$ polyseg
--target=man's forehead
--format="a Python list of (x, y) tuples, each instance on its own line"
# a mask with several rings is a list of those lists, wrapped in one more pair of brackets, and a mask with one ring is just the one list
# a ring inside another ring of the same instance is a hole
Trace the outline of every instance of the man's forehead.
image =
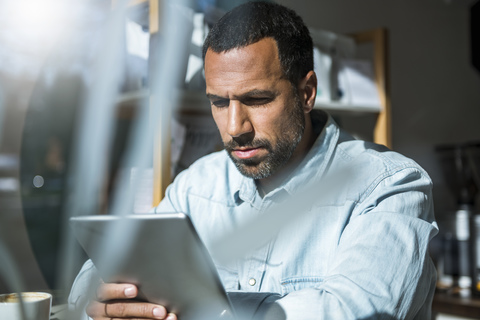
[(205, 60), (205, 69), (206, 73), (209, 69), (222, 68), (226, 70), (233, 69), (245, 69), (242, 71), (248, 71), (252, 68), (260, 68), (271, 71), (276, 71), (280, 70), (280, 63), (276, 41), (272, 38), (265, 38), (248, 46), (233, 48), (226, 51), (216, 52), (209, 48), (206, 53)]
[(262, 90), (269, 90), (275, 83), (284, 78), (277, 52), (276, 43), (272, 38), (267, 38), (245, 47), (237, 48), (224, 52), (218, 53), (208, 49), (205, 58), (205, 76), (207, 87), (207, 93), (213, 94), (217, 94), (222, 96), (239, 95), (255, 89)]

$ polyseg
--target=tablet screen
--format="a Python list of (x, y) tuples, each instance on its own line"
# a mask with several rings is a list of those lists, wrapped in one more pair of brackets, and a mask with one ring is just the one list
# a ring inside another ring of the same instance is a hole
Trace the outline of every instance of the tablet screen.
[(78, 241), (92, 260), (104, 282), (131, 283), (138, 285), (141, 298), (164, 306), (183, 320), (213, 319), (217, 318), (226, 319), (232, 318), (233, 311), (209, 253), (198, 236), (188, 216), (180, 212), (170, 214), (134, 215), (123, 217), (102, 215), (75, 217), (70, 219), (71, 224)]

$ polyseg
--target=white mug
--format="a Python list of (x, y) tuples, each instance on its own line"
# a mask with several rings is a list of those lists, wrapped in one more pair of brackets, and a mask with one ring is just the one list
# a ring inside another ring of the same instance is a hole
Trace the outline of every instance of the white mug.
[(22, 292), (22, 296), (25, 313), (25, 318), (22, 316), (20, 300), (17, 293), (3, 294), (0, 295), (0, 319), (17, 320), (49, 320), (52, 301), (52, 295), (48, 293), (38, 292)]

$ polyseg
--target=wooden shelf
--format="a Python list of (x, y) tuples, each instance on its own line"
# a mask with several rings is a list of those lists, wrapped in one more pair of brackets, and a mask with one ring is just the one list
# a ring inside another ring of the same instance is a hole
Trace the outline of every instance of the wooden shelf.
[(436, 292), (434, 297), (432, 307), (433, 314), (439, 313), (443, 313), (451, 315), (476, 319), (480, 319), (480, 298), (464, 297), (449, 294), (445, 293), (440, 293)]
[[(174, 102), (177, 101), (178, 106), (174, 109), (176, 113), (189, 114), (199, 114), (203, 115), (211, 113), (210, 103), (203, 91), (197, 91), (179, 90), (173, 93), (176, 95), (169, 98)], [(149, 89), (143, 89), (135, 91), (120, 94), (116, 102), (117, 107), (122, 109), (125, 108), (134, 108), (145, 102), (145, 100), (150, 98), (150, 93)]]
[(148, 98), (150, 94), (148, 89), (140, 89), (142, 90), (133, 91), (120, 94), (120, 95), (116, 101), (117, 105), (137, 104), (143, 100)]
[(116, 101), (117, 111), (117, 117), (124, 119), (132, 119), (135, 115), (139, 106), (147, 101), (144, 101), (149, 98), (149, 93), (148, 89), (145, 89), (121, 94)]
[[(162, 0), (130, 0), (127, 5), (129, 9), (127, 13), (127, 16), (134, 21), (138, 23), (144, 27), (149, 29), (150, 33), (155, 33), (159, 31), (159, 25), (160, 9)], [(111, 4), (113, 9), (117, 6), (118, 0), (112, 0)]]
[(356, 105), (348, 104), (337, 102), (316, 102), (314, 108), (317, 109), (321, 109), (326, 110), (332, 112), (337, 112), (362, 113), (377, 113), (377, 114), (381, 112), (381, 106), (365, 105)]
[(386, 28), (378, 28), (372, 30), (356, 33), (350, 35), (354, 39), (357, 44), (372, 43), (373, 45), (373, 59), (375, 75), (375, 80), (380, 96), (380, 102), (382, 106), (382, 110), (380, 111), (374, 131), (374, 142), (384, 145), (392, 149), (391, 101), (388, 80), (389, 71), (388, 64), (388, 34)]
[(323, 109), (340, 116), (347, 115), (375, 114), (377, 116), (373, 131), (373, 142), (392, 148), (391, 129), (391, 114), (390, 99), (388, 83), (388, 72), (387, 31), (383, 28), (377, 29), (345, 35), (339, 35), (328, 32), (311, 29), (310, 31), (315, 46), (327, 50), (337, 50), (336, 43), (341, 47), (344, 52), (355, 55), (355, 46), (365, 45), (372, 46), (372, 51), (370, 59), (373, 63), (374, 73), (374, 79), (379, 96), (380, 106), (370, 105), (354, 105), (332, 101), (330, 102), (319, 102), (315, 104), (315, 108)]
[(211, 108), (210, 103), (204, 91), (194, 91), (182, 90), (177, 92), (178, 104), (176, 111), (177, 113), (195, 115), (211, 115)]

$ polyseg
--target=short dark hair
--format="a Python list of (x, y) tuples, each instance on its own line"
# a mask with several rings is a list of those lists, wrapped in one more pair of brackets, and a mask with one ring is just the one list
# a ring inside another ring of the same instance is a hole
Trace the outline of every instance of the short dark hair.
[(208, 48), (219, 54), (234, 48), (241, 48), (257, 42), (265, 38), (270, 37), (276, 41), (281, 65), (285, 76), (295, 87), (299, 80), (306, 76), (309, 71), (313, 69), (313, 43), (308, 29), (300, 16), (290, 9), (278, 4), (263, 2), (249, 2), (235, 8), (226, 14), (213, 26), (204, 43), (202, 52), (204, 61)]

